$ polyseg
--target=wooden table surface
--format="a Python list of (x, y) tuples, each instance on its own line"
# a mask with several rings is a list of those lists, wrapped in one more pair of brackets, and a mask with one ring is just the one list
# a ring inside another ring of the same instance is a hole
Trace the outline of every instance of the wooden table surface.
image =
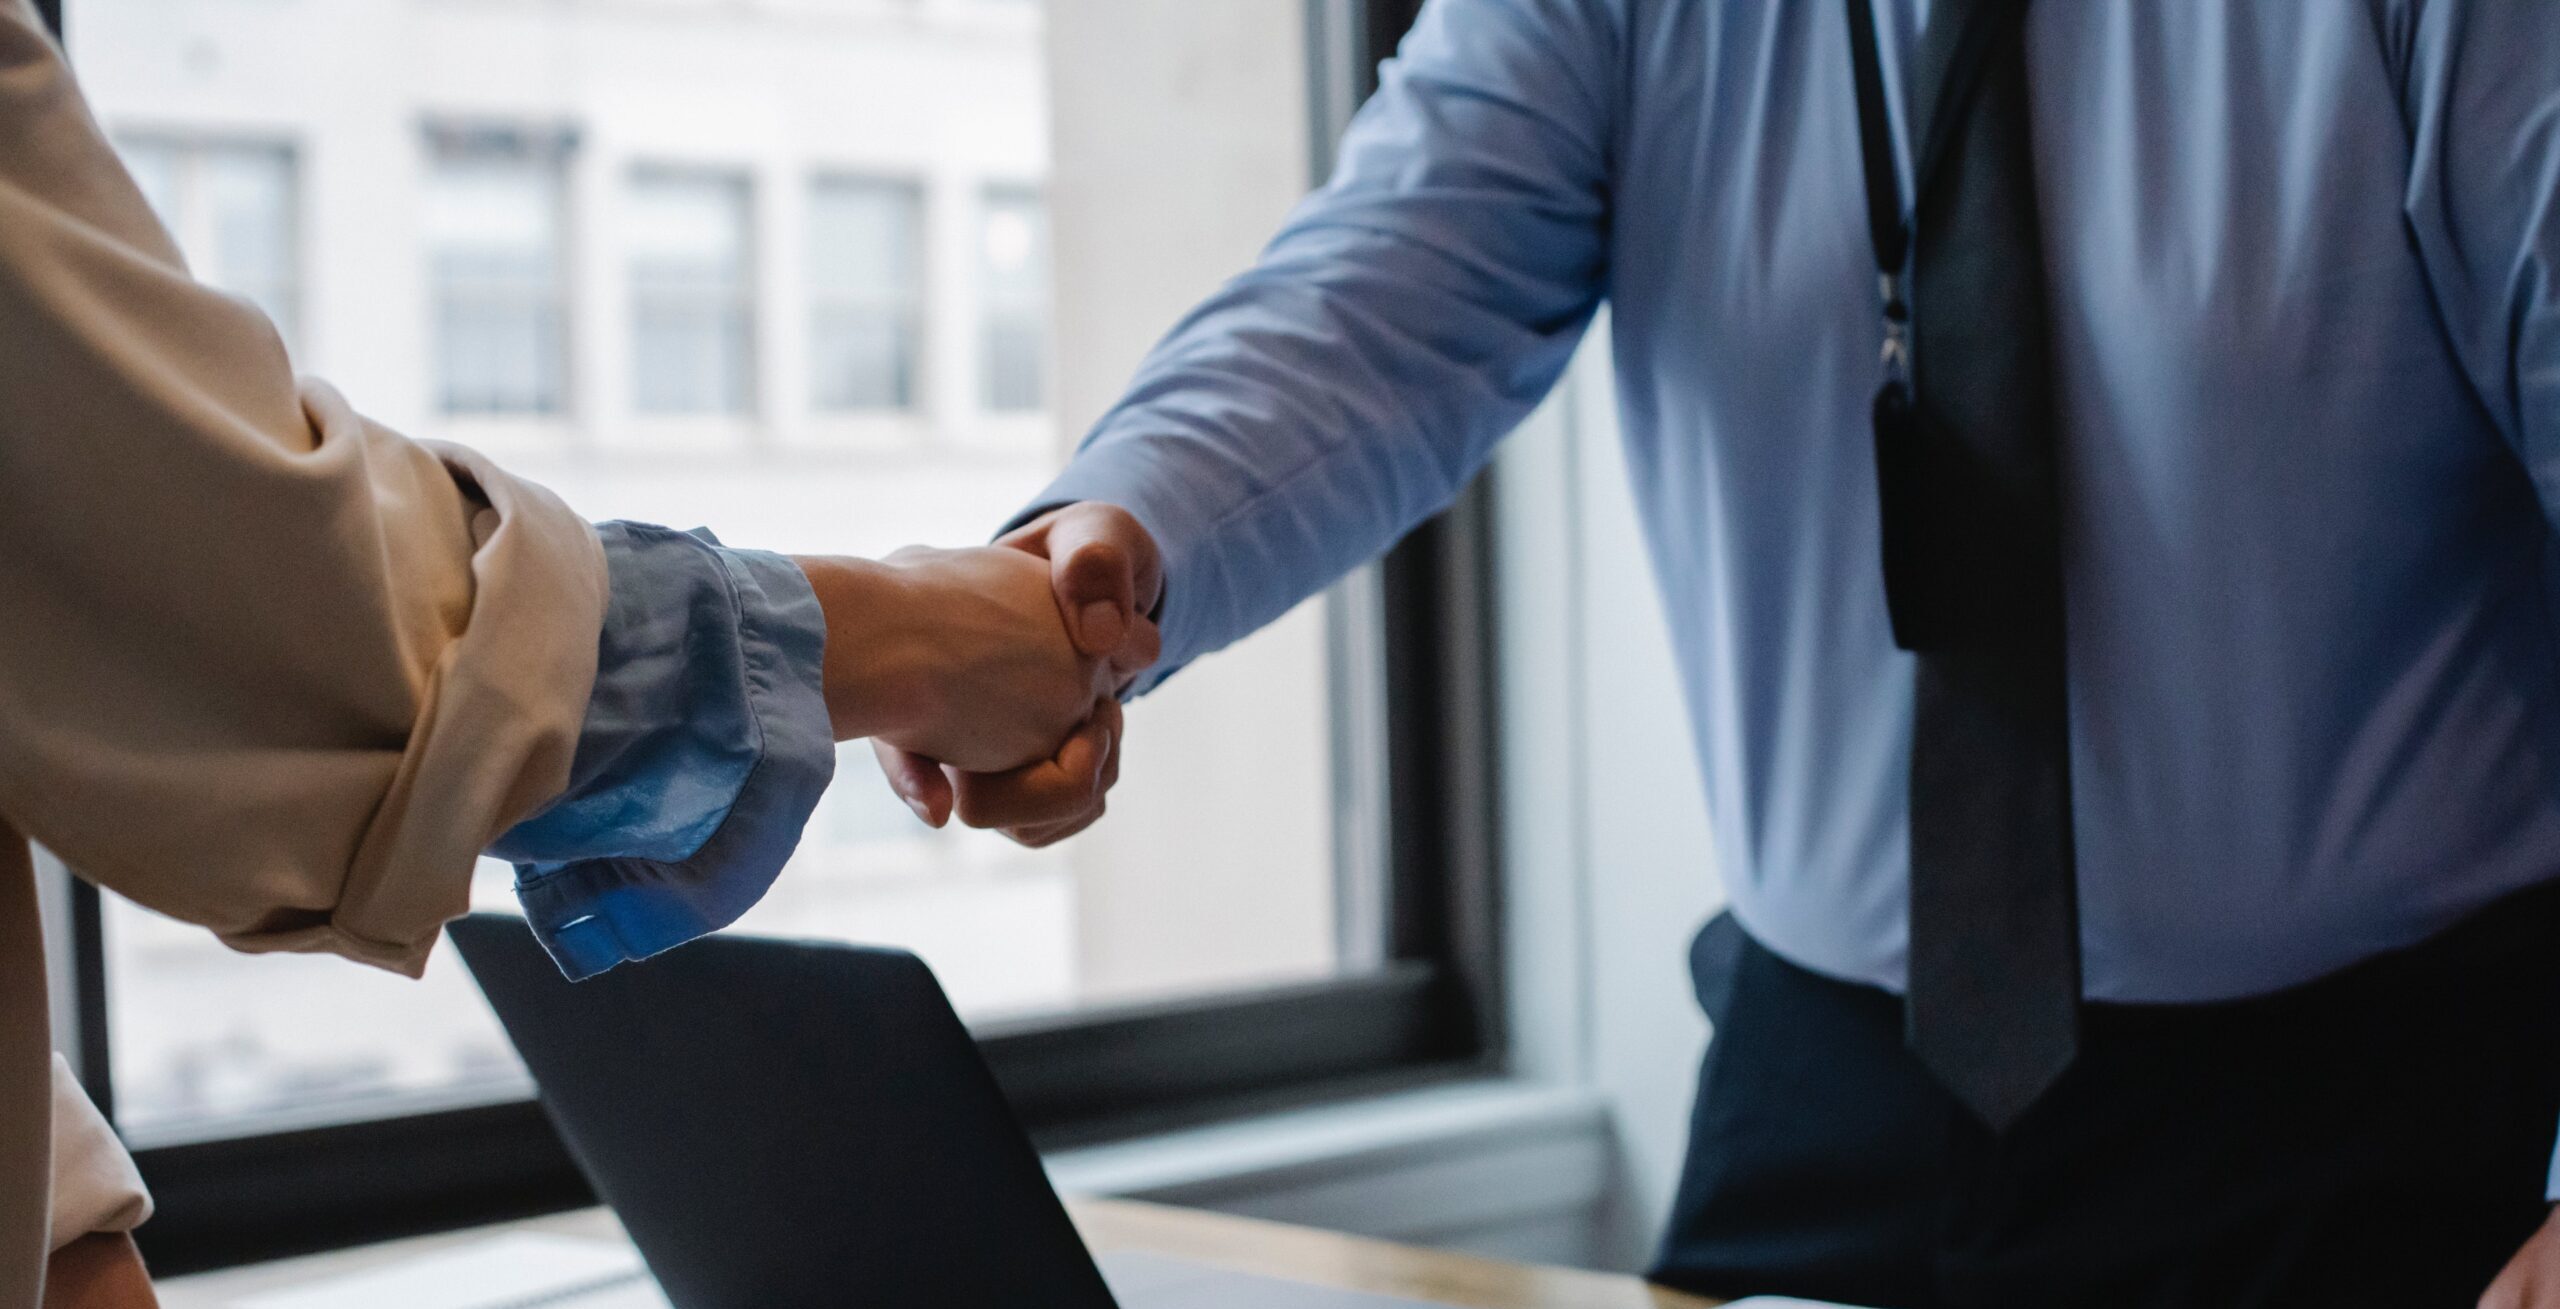
[[(1186, 1209), (1119, 1200), (1085, 1200), (1069, 1204), (1078, 1226), (1095, 1252), (1139, 1251), (1313, 1284), (1435, 1301), (1464, 1309), (1710, 1309), (1714, 1302), (1654, 1288), (1632, 1277), (1524, 1265), (1410, 1247), (1361, 1237)], [(592, 1209), (494, 1227), (431, 1236), (162, 1282), (163, 1309), (222, 1309), (238, 1298), (362, 1272), (513, 1229), (609, 1240), (624, 1240), (619, 1225), (606, 1210)]]
[(1715, 1302), (1656, 1288), (1632, 1277), (1525, 1265), (1410, 1247), (1388, 1242), (1201, 1211), (1124, 1201), (1082, 1201), (1069, 1204), (1078, 1226), (1094, 1251), (1135, 1250), (1327, 1286), (1403, 1296), (1472, 1309), (1709, 1309)]

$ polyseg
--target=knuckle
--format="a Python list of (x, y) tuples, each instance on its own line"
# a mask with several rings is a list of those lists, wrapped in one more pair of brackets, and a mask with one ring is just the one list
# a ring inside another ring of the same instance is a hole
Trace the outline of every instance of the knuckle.
[(1000, 826), (1009, 819), (996, 797), (990, 796), (983, 788), (961, 787), (954, 797), (953, 816), (965, 826), (978, 829), (987, 829)]

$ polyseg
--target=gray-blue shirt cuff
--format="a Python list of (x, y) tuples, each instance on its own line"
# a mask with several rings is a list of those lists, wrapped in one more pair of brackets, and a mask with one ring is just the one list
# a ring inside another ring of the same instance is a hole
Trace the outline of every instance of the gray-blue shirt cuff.
[(615, 521), (597, 527), (608, 561), (611, 591), (594, 688), (567, 791), (546, 809), (507, 832), (489, 851), (518, 865), (517, 893), (537, 936), (572, 980), (643, 958), (726, 926), (761, 898), (796, 847), (805, 823), (832, 776), (836, 752), (822, 690), (825, 621), (799, 567), (775, 554), (722, 548), (711, 535)]

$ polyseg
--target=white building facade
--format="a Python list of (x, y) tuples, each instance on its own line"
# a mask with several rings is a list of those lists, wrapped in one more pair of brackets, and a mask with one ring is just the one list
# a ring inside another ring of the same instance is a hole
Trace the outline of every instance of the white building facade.
[[(1132, 66), (1082, 58), (1053, 91), (1054, 16), (1027, 0), (76, 0), (67, 37), (92, 102), (200, 276), (265, 306), (304, 370), (399, 431), (476, 445), (594, 515), (712, 527), (733, 544), (853, 554), (980, 540), (1034, 494), (1149, 339), (1250, 251), (1304, 184), (1306, 112), (1296, 4), (1280, 0), (1205, 7)], [(907, 944), (932, 960), (965, 1010), (994, 1015), (1320, 974), (1357, 956), (1339, 937), (1323, 619), (1312, 608), (1140, 709), (1114, 821), (1076, 844), (1034, 854), (981, 834), (925, 833), (850, 750), (801, 854), (748, 927)], [(124, 1124), (145, 1140), (254, 1128), (271, 1117), (381, 1112), (396, 1100), (521, 1093), (519, 1074), (467, 982), (446, 962), (419, 986), (311, 959), (237, 959), (195, 932), (119, 905), (109, 918), (112, 1028)], [(1259, 183), (1190, 204), (1190, 178), (1241, 159)], [(1172, 137), (1134, 160), (1119, 144), (1152, 131)], [(1059, 278), (1053, 249), (1105, 280)], [(507, 904), (504, 870), (489, 870), (480, 898)], [(1109, 5), (1058, 5), (1090, 11), (1085, 34), (1111, 27)], [(1052, 189), (1078, 197), (1051, 217)]]

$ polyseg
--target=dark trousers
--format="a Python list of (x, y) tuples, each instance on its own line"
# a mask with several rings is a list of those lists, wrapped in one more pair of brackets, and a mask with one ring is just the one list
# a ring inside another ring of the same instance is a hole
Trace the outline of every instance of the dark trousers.
[(2560, 1103), (2560, 886), (2514, 897), (2424, 944), (2269, 997), (2209, 1005), (2088, 1007), (2077, 1064), (2009, 1133), (1995, 1139), (1930, 1079), (1904, 1049), (1901, 1002), (1893, 994), (1816, 975), (1776, 957), (1723, 916), (1699, 934), (1692, 959), (1699, 998), (1712, 1023), (1687, 1161), (1656, 1277), (1666, 1284), (1722, 1296), (1788, 1294), (1896, 1309), (2099, 1309), (2106, 1306), (2467, 1308), (2540, 1222)]

